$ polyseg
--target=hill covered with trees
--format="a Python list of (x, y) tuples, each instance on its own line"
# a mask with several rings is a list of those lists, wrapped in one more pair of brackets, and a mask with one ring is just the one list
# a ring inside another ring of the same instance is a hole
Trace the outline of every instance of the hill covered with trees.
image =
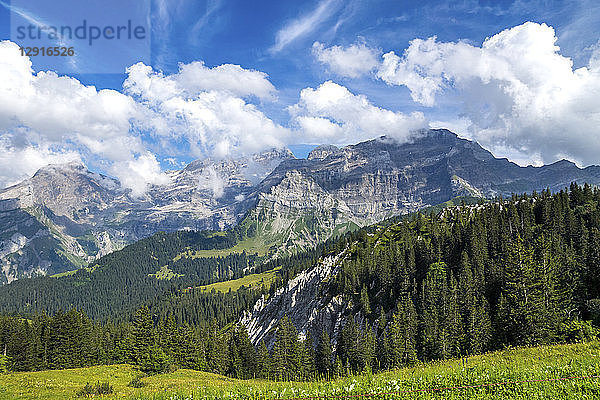
[[(335, 276), (321, 284), (320, 297), (343, 299), (347, 306), (341, 316), (338, 332), (322, 325), (298, 331), (299, 322), (284, 316), (277, 324), (273, 346), (251, 342), (244, 326), (232, 324), (263, 292), (249, 288), (230, 293), (206, 293), (169, 286), (158, 296), (137, 299), (149, 305), (138, 310), (131, 322), (111, 323), (110, 312), (120, 308), (108, 308), (102, 323), (90, 321), (83, 313), (72, 311), (51, 316), (39, 315), (26, 319), (5, 316), (0, 323), (0, 347), (6, 346), (12, 369), (60, 368), (118, 362), (133, 362), (151, 370), (176, 365), (242, 377), (261, 376), (282, 379), (300, 379), (365, 370), (382, 370), (423, 361), (470, 355), (510, 346), (525, 346), (584, 340), (596, 336), (600, 313), (600, 190), (572, 185), (569, 192), (523, 195), (487, 204), (464, 205), (426, 214), (420, 213), (401, 221), (390, 221), (347, 235), (312, 251), (261, 265), (258, 269), (266, 270), (283, 265), (279, 279), (272, 286), (267, 297), (276, 297), (275, 289), (300, 272), (311, 269), (326, 255), (343, 254)], [(98, 263), (97, 269), (58, 279), (46, 278), (30, 282), (51, 282), (48, 292), (67, 282), (70, 290), (90, 285), (98, 271), (124, 272), (131, 263), (141, 266), (158, 258), (148, 272), (180, 253), (179, 245), (156, 247), (141, 242), (127, 252), (113, 253), (111, 257), (137, 256), (144, 263), (125, 258), (119, 263)], [(226, 262), (248, 265), (253, 257), (239, 253), (225, 257)], [(195, 298), (196, 309), (181, 300)], [(18, 302), (3, 298), (3, 308)], [(211, 261), (216, 267), (225, 261), (217, 258)], [(69, 351), (69, 346), (77, 346), (78, 352)], [(32, 284), (28, 290), (42, 288)]]

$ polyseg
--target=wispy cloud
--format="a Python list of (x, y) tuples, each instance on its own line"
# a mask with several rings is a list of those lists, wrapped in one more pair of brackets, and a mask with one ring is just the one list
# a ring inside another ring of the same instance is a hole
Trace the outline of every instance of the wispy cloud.
[[(4, 2), (4, 1), (0, 0), (0, 4), (13, 13), (18, 15), (27, 21), (31, 24), (43, 30), (48, 28), (49, 24), (45, 23), (42, 19), (35, 15), (26, 11), (21, 8), (13, 6)], [(58, 43), (62, 46), (66, 44), (63, 37), (57, 32), (56, 35), (58, 38), (56, 39)]]
[(155, 5), (152, 17), (152, 29), (155, 38), (159, 39), (154, 42), (155, 47), (153, 51), (154, 58), (152, 63), (161, 68), (165, 66), (167, 63), (168, 54), (171, 47), (169, 37), (170, 18), (167, 0), (156, 0), (153, 4)]
[(300, 38), (312, 32), (333, 14), (340, 5), (340, 0), (321, 0), (317, 7), (309, 13), (301, 16), (291, 21), (276, 33), (276, 39), (275, 43), (269, 50), (271, 54), (278, 53), (290, 44)]
[[(49, 29), (47, 28), (53, 24), (46, 22), (41, 18), (36, 15), (21, 8), (8, 4), (4, 1), (0, 0), (0, 4), (12, 13), (18, 15), (24, 19), (32, 25), (36, 26), (43, 31)], [(70, 47), (70, 45), (66, 39), (59, 33), (55, 32), (57, 38), (55, 40), (57, 44), (62, 47)], [(76, 56), (68, 56), (68, 61), (71, 66), (75, 72), (78, 72), (78, 69), (76, 61)]]
[(208, 0), (206, 7), (206, 12), (197, 20), (192, 29), (192, 33), (196, 34), (202, 30), (206, 25), (212, 22), (212, 17), (221, 7), (224, 1), (220, 0)]

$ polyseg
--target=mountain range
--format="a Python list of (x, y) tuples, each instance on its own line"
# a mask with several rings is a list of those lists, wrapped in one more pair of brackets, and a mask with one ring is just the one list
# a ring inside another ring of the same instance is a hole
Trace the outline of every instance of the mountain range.
[(53, 165), (41, 169), (32, 177), (16, 185), (0, 191), (0, 284), (24, 277), (55, 274), (80, 268), (100, 257), (159, 231), (198, 230), (222, 230), (237, 224), (253, 231), (254, 245), (266, 253), (276, 256), (312, 246), (329, 238), (394, 216), (408, 213), (461, 196), (488, 198), (549, 189), (556, 192), (574, 182), (600, 184), (600, 166), (591, 166), (583, 169), (566, 160), (539, 167), (522, 167), (505, 159), (497, 158), (476, 143), (459, 137), (447, 129), (424, 130), (410, 143), (398, 143), (385, 137), (343, 147), (318, 146), (304, 159), (296, 159), (289, 150), (273, 150), (240, 159), (194, 161), (181, 170), (167, 172), (171, 183), (161, 186), (153, 186), (141, 197), (135, 198), (113, 178), (91, 172), (79, 164)]

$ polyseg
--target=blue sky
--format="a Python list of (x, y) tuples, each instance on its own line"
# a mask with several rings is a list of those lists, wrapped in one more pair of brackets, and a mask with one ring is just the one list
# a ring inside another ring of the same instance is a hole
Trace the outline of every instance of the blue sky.
[[(316, 84), (331, 77), (318, 66), (311, 62), (311, 45), (317, 40), (326, 44), (346, 45), (354, 43), (359, 36), (372, 46), (384, 49), (405, 49), (411, 39), (436, 36), (442, 41), (466, 40), (479, 45), (485, 38), (502, 30), (528, 21), (545, 22), (555, 28), (563, 54), (574, 58), (577, 64), (585, 64), (589, 55), (587, 48), (597, 42), (600, 19), (599, 6), (592, 1), (533, 1), (529, 2), (509, 1), (428, 1), (419, 2), (391, 0), (373, 1), (251, 1), (235, 1), (155, 0), (150, 3), (152, 34), (152, 66), (167, 72), (176, 72), (178, 63), (202, 60), (209, 66), (232, 63), (266, 72), (276, 87), (285, 92), (290, 91), (290, 97), (295, 98), (299, 89)], [(274, 55), (268, 50), (275, 44), (277, 32), (293, 21), (308, 15), (316, 9), (320, 3), (329, 3), (328, 12), (309, 30)], [(120, 89), (129, 63), (122, 63), (123, 74), (72, 74), (86, 84), (92, 84), (100, 88)], [(0, 34), (3, 39), (10, 38), (10, 11), (0, 6)], [(69, 1), (43, 2), (51, 5), (57, 16), (71, 13)], [(379, 95), (382, 106), (398, 104), (387, 93)], [(34, 69), (46, 69), (47, 63), (42, 57), (33, 60)], [(119, 13), (118, 7), (103, 7), (108, 19)], [(159, 15), (160, 3), (168, 10), (166, 15)], [(31, 1), (31, 13), (36, 14), (35, 4), (42, 2)], [(96, 53), (90, 55), (101, 59), (105, 55)], [(360, 83), (345, 82), (360, 89)], [(378, 96), (377, 89), (372, 88), (372, 96)], [(81, 17), (89, 17), (83, 11)]]
[[(124, 2), (108, 1), (96, 4), (95, 11), (71, 5), (85, 2), (1, 0), (0, 5), (0, 39), (17, 41), (10, 27), (24, 17), (16, 11), (53, 25), (72, 24), (87, 17), (116, 25), (126, 17), (145, 18), (152, 37), (150, 51), (128, 45), (82, 49), (78, 69), (66, 59), (31, 57), (33, 73), (55, 69), (59, 74), (76, 78), (83, 85), (115, 90), (150, 108), (153, 113), (164, 113), (164, 104), (144, 93), (124, 90), (125, 70), (139, 60), (163, 77), (177, 76), (179, 65), (202, 61), (207, 69), (229, 63), (266, 74), (263, 79), (271, 83), (275, 91), (268, 96), (246, 93), (233, 95), (241, 100), (290, 137), (280, 141), (304, 156), (307, 143), (350, 143), (378, 136), (376, 127), (369, 126), (367, 120), (387, 117), (401, 129), (422, 125), (450, 127), (464, 137), (476, 139), (499, 156), (506, 156), (522, 164), (549, 162), (568, 157), (581, 165), (600, 164), (582, 143), (598, 138), (582, 121), (596, 121), (599, 105), (591, 100), (597, 89), (593, 61), (598, 53), (600, 34), (600, 4), (593, 1), (353, 1), (331, 0), (306, 1), (152, 0), (139, 9), (123, 9)], [(200, 157), (217, 156), (210, 151), (218, 146), (195, 127), (194, 139), (180, 132), (189, 128), (183, 125), (166, 137), (146, 132), (156, 128), (138, 127), (130, 129), (128, 140), (141, 142), (127, 157), (112, 155), (87, 141), (47, 133), (52, 139), (42, 144), (35, 141), (42, 133), (27, 137), (27, 142), (54, 161), (61, 154), (76, 155), (93, 168), (109, 173), (116, 162), (126, 161), (137, 162), (148, 150), (164, 171), (171, 157), (183, 162)], [(542, 81), (526, 74), (540, 67), (533, 58), (518, 68), (485, 72), (485, 66), (500, 58), (509, 66), (522, 60), (510, 61), (511, 45), (515, 52), (535, 53), (537, 47), (549, 49), (539, 58), (556, 65)], [(579, 85), (569, 104), (561, 104), (560, 95), (534, 109), (522, 104), (523, 96), (554, 98), (555, 94)], [(326, 109), (317, 102), (325, 96), (343, 98), (349, 111), (357, 107), (366, 115), (361, 120), (337, 111), (343, 106)], [(17, 127), (34, 131), (33, 122), (0, 125), (14, 150)], [(367, 66), (358, 72), (348, 72), (343, 63), (359, 61)], [(200, 87), (180, 98), (191, 101), (210, 90)], [(553, 109), (572, 110), (559, 121), (548, 121), (548, 115), (557, 113)], [(116, 73), (97, 73), (108, 60)], [(418, 61), (435, 52), (437, 59), (426, 65)], [(383, 56), (397, 67), (384, 73)], [(200, 135), (205, 141), (201, 150), (191, 151)], [(486, 39), (505, 31), (496, 42), (485, 44)], [(481, 66), (479, 73), (468, 72), (469, 64)], [(456, 64), (465, 50), (468, 54), (463, 66)], [(274, 138), (260, 139), (267, 145), (278, 141), (274, 130)], [(435, 38), (419, 47), (413, 40)], [(550, 82), (559, 80), (565, 84), (548, 89)], [(579, 67), (587, 70), (584, 79), (575, 72)], [(407, 49), (415, 50), (415, 60), (408, 59)], [(234, 143), (246, 143), (233, 133)], [(354, 49), (358, 58), (345, 57)], [(573, 134), (564, 129), (573, 124)], [(427, 85), (434, 85), (433, 92), (428, 92)], [(410, 140), (406, 133), (398, 140)], [(558, 50), (550, 48), (554, 39)], [(518, 28), (530, 21), (536, 24)], [(519, 48), (525, 42), (530, 48)]]

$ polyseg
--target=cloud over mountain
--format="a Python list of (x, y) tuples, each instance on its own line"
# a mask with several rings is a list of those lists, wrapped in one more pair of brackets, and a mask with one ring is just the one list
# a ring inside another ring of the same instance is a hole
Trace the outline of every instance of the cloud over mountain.
[[(21, 56), (18, 45), (4, 40), (0, 45), (0, 128), (2, 134), (0, 144), (5, 160), (21, 158), (16, 167), (3, 168), (0, 175), (0, 185), (14, 183), (33, 173), (40, 165), (60, 161), (72, 161), (91, 154), (101, 158), (110, 165), (116, 176), (125, 180), (132, 172), (122, 167), (126, 165), (134, 165), (142, 160), (138, 157), (146, 150), (140, 138), (131, 132), (131, 121), (142, 115), (138, 106), (130, 97), (113, 90), (98, 90), (94, 87), (81, 84), (78, 80), (49, 71), (34, 72), (29, 58)], [(131, 179), (140, 179), (139, 175)], [(154, 175), (151, 180), (158, 179)]]
[(247, 102), (241, 96), (270, 97), (274, 91), (265, 74), (255, 71), (244, 70), (237, 66), (223, 66), (208, 70), (201, 64), (181, 65), (178, 74), (166, 75), (159, 71), (155, 71), (149, 66), (139, 63), (128, 68), (128, 76), (124, 84), (125, 92), (133, 97), (145, 108), (147, 113), (145, 120), (148, 129), (161, 140), (183, 140), (189, 143), (191, 154), (196, 157), (209, 157), (220, 158), (250, 154), (273, 147), (282, 147), (288, 131), (271, 120), (253, 104)]
[(342, 144), (356, 142), (384, 135), (391, 137), (401, 142), (407, 141), (416, 130), (426, 126), (426, 120), (422, 113), (416, 112), (406, 114), (385, 109), (375, 106), (363, 95), (356, 95), (352, 93), (345, 87), (328, 80), (315, 89), (307, 87), (300, 92), (300, 101), (289, 109), (295, 122), (305, 134), (307, 139), (319, 143)]
[(435, 106), (438, 98), (457, 95), (462, 105), (462, 113), (469, 121), (469, 134), (484, 145), (531, 159), (533, 157), (548, 163), (567, 156), (583, 164), (597, 163), (600, 147), (600, 64), (597, 49), (592, 55), (587, 66), (574, 69), (572, 60), (561, 54), (554, 29), (548, 25), (529, 22), (498, 33), (486, 39), (480, 47), (464, 42), (439, 42), (435, 37), (413, 40), (401, 56), (391, 51), (385, 54), (377, 76), (391, 85), (402, 85), (408, 88), (414, 101), (426, 106)]
[[(30, 58), (21, 56), (18, 45), (8, 40), (0, 43), (0, 188), (18, 182), (48, 163), (79, 161), (118, 178), (135, 196), (142, 196), (150, 186), (164, 184), (168, 178), (160, 166), (195, 158), (219, 159), (244, 156), (275, 147), (301, 143), (345, 145), (385, 135), (402, 142), (410, 141), (416, 130), (430, 126), (451, 127), (500, 155), (523, 164), (549, 162), (566, 157), (582, 165), (597, 164), (600, 148), (600, 46), (590, 46), (587, 65), (575, 69), (573, 60), (562, 53), (552, 26), (528, 22), (490, 36), (479, 45), (467, 40), (441, 41), (435, 37), (412, 39), (405, 50), (382, 52), (359, 37), (354, 44), (343, 46), (315, 42), (305, 51), (333, 79), (344, 78), (345, 86), (319, 76), (311, 82), (295, 82), (296, 88), (282, 87), (280, 93), (265, 72), (229, 63), (210, 67), (199, 61), (181, 64), (169, 73), (140, 62), (129, 67), (121, 90), (99, 90), (68, 76), (60, 76), (51, 71), (34, 71)], [(308, 34), (339, 10), (339, 1), (320, 1), (313, 10), (290, 21), (280, 31), (275, 53)], [(356, 80), (367, 75), (373, 78)]]
[(34, 72), (30, 58), (21, 56), (18, 45), (9, 41), (0, 42), (0, 149), (3, 155), (0, 165), (0, 187), (13, 184), (31, 175), (39, 168), (50, 163), (78, 161), (94, 164), (119, 179), (136, 196), (142, 195), (151, 184), (164, 184), (169, 180), (161, 170), (158, 156), (176, 153), (203, 158), (208, 157), (219, 158), (248, 154), (283, 145), (288, 130), (275, 123), (247, 99), (274, 100), (277, 92), (265, 73), (230, 64), (209, 68), (201, 62), (181, 64), (178, 73), (167, 75), (141, 63), (131, 66), (122, 92), (111, 90), (98, 90), (92, 86), (86, 86), (76, 79), (49, 71)]

